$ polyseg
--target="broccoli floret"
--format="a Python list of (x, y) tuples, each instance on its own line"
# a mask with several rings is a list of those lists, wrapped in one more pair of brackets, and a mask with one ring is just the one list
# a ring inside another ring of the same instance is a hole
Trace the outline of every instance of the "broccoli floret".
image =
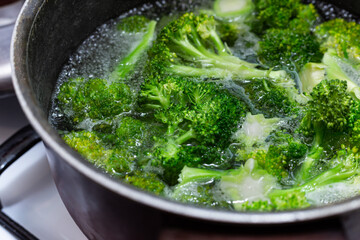
[[(303, 100), (300, 100), (301, 96), (300, 96), (295, 88), (291, 83), (283, 82), (276, 82), (269, 79), (264, 78), (262, 79), (254, 79), (250, 81), (246, 81), (240, 85), (244, 87), (245, 91), (255, 108), (267, 118), (282, 117), (290, 116), (295, 115), (299, 112), (300, 102)], [(286, 86), (281, 86), (284, 84)]]
[(156, 25), (156, 21), (150, 20), (143, 16), (131, 16), (121, 20), (121, 21), (118, 25), (118, 30), (122, 31), (129, 34), (142, 34), (141, 40), (134, 45), (132, 49), (125, 57), (121, 59), (116, 68), (111, 75), (111, 79), (118, 80), (123, 80), (127, 78), (129, 74), (133, 71), (136, 66), (136, 64), (148, 49), (150, 47), (151, 43), (154, 38)]
[(316, 27), (315, 32), (318, 39), (321, 44), (321, 48), (324, 53), (329, 49), (334, 49), (336, 53), (339, 57), (347, 59), (356, 64), (360, 64), (360, 25), (355, 22), (347, 22), (346, 20), (337, 18), (323, 23)]
[(311, 170), (324, 155), (332, 153), (336, 149), (340, 149), (340, 145), (346, 141), (338, 137), (343, 137), (344, 135), (349, 129), (350, 110), (352, 109), (354, 102), (351, 96), (347, 92), (347, 85), (346, 81), (334, 80), (323, 80), (315, 87), (311, 93), (312, 100), (308, 103), (306, 116), (303, 119), (300, 126), (300, 131), (305, 135), (312, 135), (314, 140), (309, 154), (305, 159), (297, 175), (297, 181), (302, 182), (306, 181), (313, 175)]
[(350, 110), (353, 103), (352, 97), (347, 93), (347, 82), (339, 80), (322, 80), (313, 90), (310, 95), (313, 100), (309, 101), (307, 109), (314, 126), (320, 126), (337, 131), (342, 131), (348, 126), (348, 122)]
[(180, 172), (184, 166), (193, 167), (204, 167), (210, 169), (227, 169), (231, 167), (231, 158), (225, 155), (223, 150), (215, 146), (193, 145), (184, 145), (182, 146), (174, 144), (171, 139), (166, 142), (157, 141), (153, 150), (152, 163), (151, 161), (152, 166), (156, 167), (160, 167), (163, 171), (161, 175), (165, 182), (171, 185), (175, 185), (178, 181), (178, 176)]
[(162, 79), (154, 78), (145, 79), (140, 95), (142, 97), (141, 106), (153, 112), (155, 120), (160, 123), (165, 125), (167, 129), (166, 134), (162, 137), (155, 138), (155, 143), (152, 153), (153, 156), (152, 165), (164, 169), (163, 176), (166, 182), (173, 186), (177, 181), (177, 176), (181, 170), (185, 165), (194, 167), (204, 164), (222, 167), (227, 164), (222, 159), (223, 150), (230, 144), (230, 138), (233, 133), (245, 114), (246, 110), (245, 105), (225, 89), (213, 82), (198, 82), (187, 79), (168, 76)]
[(310, 207), (310, 205), (309, 201), (306, 197), (305, 193), (298, 190), (286, 192), (282, 192), (279, 194), (280, 192), (276, 192), (279, 190), (274, 190), (274, 192), (270, 193), (269, 196), (271, 200), (271, 202), (276, 210), (280, 211), (285, 210), (292, 210), (305, 208)]
[(132, 117), (123, 117), (119, 122), (119, 124), (115, 131), (115, 140), (114, 142), (116, 146), (125, 146), (131, 148), (138, 148), (142, 146), (147, 142), (145, 141), (151, 137), (155, 131), (157, 130), (153, 131), (149, 128), (157, 128), (153, 125), (147, 124), (143, 121), (136, 119)]
[(293, 19), (289, 22), (289, 26), (288, 28), (294, 30), (292, 31), (301, 32), (310, 32), (318, 22), (319, 20), (319, 15), (314, 5), (312, 4), (300, 4), (297, 14), (297, 17)]
[(85, 158), (94, 163), (100, 166), (104, 162), (108, 160), (112, 154), (112, 151), (105, 149), (102, 143), (100, 138), (95, 133), (86, 131), (81, 131), (77, 132), (71, 132), (66, 134), (62, 137), (65, 142), (71, 147), (77, 151), (81, 155)]
[(309, 93), (311, 92), (314, 87), (321, 81), (325, 79), (331, 80), (332, 79), (337, 79), (342, 80), (347, 82), (347, 90), (351, 95), (359, 100), (360, 98), (360, 86), (358, 82), (360, 77), (359, 70), (359, 66), (351, 62), (350, 60), (343, 57), (339, 56), (334, 48), (329, 48), (324, 54), (322, 59), (322, 63), (309, 63), (304, 66), (301, 71), (299, 76), (301, 81), (303, 91)]
[[(358, 80), (360, 77), (359, 71), (360, 57), (360, 50), (359, 46), (360, 42), (360, 25), (354, 22), (348, 22), (342, 19), (334, 19), (318, 25), (314, 32), (317, 39), (321, 45), (321, 50), (324, 54), (321, 62), (325, 65), (320, 68), (310, 69), (306, 70), (308, 76), (317, 76), (313, 82), (310, 78), (305, 78), (305, 85), (315, 86), (321, 78), (324, 79), (338, 79), (347, 81), (348, 90), (352, 95), (358, 99), (360, 99), (360, 90)], [(322, 71), (323, 68), (325, 72)]]
[(74, 78), (67, 81), (62, 84), (57, 98), (60, 108), (64, 114), (71, 118), (74, 123), (77, 124), (88, 118), (93, 120), (108, 119), (115, 117), (117, 115), (131, 110), (133, 101), (134, 94), (126, 84), (119, 82), (114, 82), (110, 83), (104, 79), (92, 79)]
[[(358, 189), (358, 181), (356, 180), (360, 170), (358, 166), (359, 156), (355, 153), (351, 151), (342, 150), (331, 160), (333, 165), (316, 176), (311, 179), (296, 186), (286, 189), (279, 189), (275, 187), (268, 192), (265, 197), (254, 202), (251, 201), (240, 204), (239, 209), (242, 210), (263, 211), (272, 210), (287, 210), (304, 208), (308, 207), (312, 204), (320, 204), (324, 201), (337, 201), (341, 199), (328, 199), (329, 191), (339, 191), (339, 187), (341, 188), (341, 192), (339, 196), (342, 199), (356, 195), (358, 191), (353, 189)], [(320, 194), (324, 191), (325, 194)]]
[(176, 141), (177, 144), (183, 144), (190, 140), (212, 144), (217, 143), (218, 146), (223, 146), (229, 143), (229, 138), (239, 122), (246, 112), (246, 108), (241, 101), (217, 84), (212, 82), (198, 82), (180, 78), (167, 77), (164, 81), (157, 82), (151, 80), (145, 81), (140, 94), (143, 97), (142, 104), (148, 108), (152, 108), (155, 112), (154, 116), (158, 121), (167, 125), (168, 129), (167, 133), (171, 136), (176, 130), (179, 137)]
[(77, 132), (71, 132), (63, 136), (64, 141), (71, 147), (77, 151), (81, 155), (90, 162), (106, 171), (111, 174), (119, 175), (123, 175), (132, 172), (135, 168), (136, 162), (136, 157), (125, 149), (112, 149), (108, 148), (98, 135), (94, 132), (82, 131)]
[[(244, 104), (226, 90), (214, 83), (208, 82), (195, 82), (184, 79), (180, 82), (174, 82), (177, 86), (178, 91), (173, 95), (173, 99), (183, 99), (176, 104), (171, 104), (168, 107), (167, 101), (156, 101), (149, 106), (145, 103), (146, 107), (155, 106), (154, 118), (167, 126), (167, 131), (165, 136), (155, 140), (153, 166), (159, 166), (165, 169), (164, 174), (166, 181), (170, 184), (176, 183), (177, 176), (184, 165), (193, 166), (198, 166), (202, 164), (215, 165), (220, 165), (222, 152), (230, 143), (230, 138), (243, 117), (246, 111)], [(157, 89), (166, 87), (169, 83), (167, 80), (165, 85), (158, 84)], [(150, 99), (154, 101), (155, 99), (151, 94)], [(156, 92), (163, 92), (167, 90), (162, 90)], [(143, 96), (149, 96), (147, 93)], [(166, 102), (165, 105), (160, 102)]]
[(299, 164), (302, 157), (304, 157), (307, 152), (307, 145), (301, 141), (301, 139), (296, 138), (290, 134), (280, 130), (276, 130), (268, 139), (270, 145), (267, 150), (257, 151), (253, 154), (259, 165), (263, 168), (270, 174), (280, 180), (286, 179), (290, 175), (291, 175)]
[(232, 76), (244, 79), (250, 79), (256, 77), (284, 78), (287, 74), (283, 71), (270, 71), (257, 69), (255, 64), (250, 63), (233, 56), (229, 50), (224, 44), (216, 30), (216, 22), (213, 16), (202, 14), (197, 16), (192, 13), (187, 13), (169, 24), (162, 30), (153, 46), (148, 52), (149, 58), (148, 63), (146, 67), (148, 74), (173, 74), (183, 76), (207, 78), (215, 78), (226, 79)]
[(320, 50), (320, 45), (314, 36), (308, 33), (301, 33), (295, 32), (291, 29), (269, 29), (264, 35), (262, 39), (259, 44), (259, 48), (258, 55), (261, 61), (266, 65), (270, 67), (280, 68), (280, 69), (284, 68), (290, 70), (295, 70), (299, 71), (306, 63), (311, 62), (321, 62), (322, 54)]
[(256, 20), (253, 24), (253, 31), (261, 35), (268, 29), (274, 28), (275, 29), (289, 29), (296, 32), (310, 32), (311, 27), (312, 27), (318, 18), (318, 14), (315, 8), (312, 4), (306, 5), (300, 3), (300, 0), (292, 0), (288, 1), (276, 0), (257, 0), (255, 2)]
[[(261, 168), (254, 159), (249, 159), (244, 165), (237, 169), (233, 169), (224, 171), (220, 171), (185, 167), (180, 175), (180, 182), (178, 186), (187, 185), (188, 182), (191, 187), (195, 187), (190, 183), (215, 183), (213, 190), (221, 192), (223, 196), (219, 199), (211, 198), (211, 203), (218, 200), (231, 203), (233, 208), (238, 211), (271, 211), (286, 210), (309, 207), (310, 205), (305, 196), (305, 193), (299, 190), (295, 191), (279, 193), (279, 185), (274, 177), (267, 173), (267, 171)], [(188, 196), (190, 197), (191, 191), (190, 191)]]
[(153, 193), (157, 195), (163, 195), (165, 190), (167, 189), (167, 185), (154, 173), (142, 172), (144, 171), (137, 170), (130, 174), (126, 175), (126, 176), (121, 178), (122, 181), (126, 183), (130, 184), (140, 189), (142, 189)]
[(275, 211), (292, 210), (310, 207), (310, 203), (309, 202), (305, 196), (305, 193), (300, 191), (295, 192), (297, 191), (287, 194), (283, 194), (278, 196), (271, 197), (271, 199), (269, 200), (260, 200), (252, 202), (247, 201), (239, 206), (240, 207), (242, 211), (249, 211), (264, 212)]

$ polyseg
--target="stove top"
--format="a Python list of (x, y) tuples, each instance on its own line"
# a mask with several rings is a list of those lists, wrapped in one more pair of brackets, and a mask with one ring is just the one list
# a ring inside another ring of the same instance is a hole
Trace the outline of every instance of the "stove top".
[(0, 98), (3, 98), (13, 94), (13, 88), (11, 82), (10, 52), (9, 52), (12, 34), (15, 22), (18, 14), (19, 14), (23, 1), (6, 0), (4, 1), (0, 1)]
[[(12, 141), (17, 137), (8, 138), (28, 123), (20, 108), (15, 97), (0, 100), (0, 143), (3, 143), (0, 149), (1, 162), (4, 163), (5, 158), (9, 155), (7, 152), (19, 152), (20, 157), (3, 172), (0, 177), (0, 201), (2, 205), (2, 212), (18, 223), (36, 237), (40, 239), (51, 239), (58, 240), (73, 239), (80, 240), (86, 238), (78, 228), (68, 213), (60, 198), (50, 172), (44, 147), (40, 139), (35, 137), (21, 138), (18, 143), (19, 144), (26, 142), (33, 146), (29, 149), (16, 149), (15, 145), (2, 151), (6, 145), (5, 140)], [(0, 239), (4, 240), (17, 239), (8, 232), (4, 228), (0, 228)], [(4, 167), (4, 164), (1, 164), (0, 173)]]

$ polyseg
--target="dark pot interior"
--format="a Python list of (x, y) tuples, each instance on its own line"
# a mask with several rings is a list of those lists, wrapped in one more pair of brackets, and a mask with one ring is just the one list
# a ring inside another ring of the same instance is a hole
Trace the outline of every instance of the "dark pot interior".
[[(140, 221), (144, 223), (156, 215), (152, 207), (186, 216), (215, 221), (234, 223), (277, 223), (303, 221), (337, 214), (352, 210), (360, 207), (360, 199), (328, 207), (301, 211), (272, 214), (247, 214), (227, 213), (184, 206), (180, 204), (170, 203), (129, 188), (110, 179), (99, 172), (63, 143), (57, 134), (46, 121), (51, 97), (58, 75), (70, 56), (82, 41), (86, 39), (99, 25), (129, 9), (139, 6), (146, 1), (136, 0), (129, 1), (109, 0), (79, 0), (75, 1), (67, 0), (60, 1), (56, 0), (51, 1), (30, 0), (26, 2), (25, 7), (18, 21), (12, 52), (15, 88), (21, 104), (26, 114), (49, 148), (49, 159), (59, 191), (70, 213), (89, 238), (104, 239), (113, 239), (115, 235), (107, 234), (110, 228), (114, 233), (124, 231), (122, 227), (123, 222), (115, 220), (117, 216), (131, 216), (137, 213), (143, 214), (144, 219), (134, 217), (130, 220), (134, 222)], [(351, 1), (335, 1), (340, 6), (360, 14), (360, 6), (357, 0)], [(145, 207), (141, 204), (132, 205), (134, 199), (151, 207)], [(134, 240), (146, 236), (146, 231), (142, 231)], [(110, 186), (100, 183), (102, 179), (106, 179)], [(113, 205), (122, 205), (114, 210)], [(123, 239), (131, 239), (124, 235)], [(105, 216), (111, 216), (107, 221)], [(90, 195), (97, 196), (91, 199)], [(129, 190), (129, 195), (125, 194)]]

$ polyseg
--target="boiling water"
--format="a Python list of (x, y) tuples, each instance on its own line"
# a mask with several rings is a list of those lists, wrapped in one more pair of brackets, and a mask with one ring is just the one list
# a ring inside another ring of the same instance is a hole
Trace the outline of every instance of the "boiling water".
[[(96, 78), (109, 79), (109, 76), (119, 62), (142, 37), (141, 33), (133, 34), (125, 33), (117, 30), (117, 25), (120, 20), (127, 16), (140, 14), (152, 19), (157, 20), (159, 29), (167, 23), (180, 12), (190, 11), (200, 8), (209, 8), (211, 5), (211, 1), (205, 0), (185, 1), (159, 1), (152, 4), (147, 4), (123, 14), (117, 18), (109, 21), (98, 27), (96, 31), (83, 42), (76, 51), (69, 59), (59, 76), (58, 83), (54, 94), (52, 108), (49, 115), (49, 121), (54, 127), (60, 131), (67, 131), (72, 129), (63, 114), (59, 109), (56, 102), (56, 96), (62, 83), (72, 78), (81, 77), (87, 79)], [(232, 49), (234, 55), (251, 62), (257, 62), (256, 54), (258, 38), (254, 35), (248, 33), (238, 40)], [(337, 17), (342, 17), (348, 20), (354, 20), (355, 16), (344, 10), (337, 8), (330, 4), (324, 3), (320, 1), (306, 1), (314, 3), (324, 20), (328, 20)], [(315, 205), (319, 205), (336, 201), (340, 199), (339, 189), (343, 189), (345, 185), (336, 185), (309, 195)], [(222, 85), (244, 102), (245, 102), (253, 114), (259, 113), (245, 93), (244, 88), (230, 80), (224, 81)], [(133, 91), (137, 92), (142, 81), (141, 70), (146, 60), (146, 56), (136, 68), (134, 76), (131, 80), (130, 86)], [(213, 192), (217, 200), (225, 201), (226, 198), (218, 186), (215, 186)], [(92, 121), (85, 120), (81, 128), (90, 130), (95, 123)], [(347, 198), (358, 194), (357, 190), (353, 188), (346, 191)], [(232, 153), (230, 150), (225, 153), (231, 157)], [(197, 185), (192, 187), (196, 189)], [(330, 192), (334, 194), (327, 194)]]

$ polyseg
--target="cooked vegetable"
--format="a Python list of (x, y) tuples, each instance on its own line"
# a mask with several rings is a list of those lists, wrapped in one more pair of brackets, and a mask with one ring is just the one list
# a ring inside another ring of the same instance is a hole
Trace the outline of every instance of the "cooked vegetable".
[(122, 79), (126, 78), (131, 71), (136, 67), (136, 64), (150, 46), (152, 41), (154, 37), (155, 29), (157, 23), (156, 21), (152, 21), (142, 16), (135, 15), (127, 18), (123, 19), (118, 26), (118, 30), (123, 31), (126, 33), (139, 34), (143, 35), (140, 41), (129, 54), (120, 61), (117, 66), (115, 70), (112, 74), (112, 79)]
[(262, 70), (257, 68), (257, 64), (250, 63), (234, 56), (231, 52), (224, 44), (217, 32), (216, 22), (213, 16), (209, 16), (205, 14), (196, 15), (193, 13), (186, 13), (168, 25), (162, 30), (153, 46), (149, 51), (149, 57), (147, 69), (151, 74), (170, 74), (190, 77), (213, 78), (228, 79), (232, 77), (243, 79), (259, 78), (261, 77), (282, 78), (286, 77), (285, 71), (276, 71)]
[(65, 74), (54, 100), (54, 111), (61, 123), (71, 123), (59, 129), (64, 141), (90, 162), (121, 181), (160, 196), (193, 205), (239, 211), (273, 211), (294, 210), (340, 201), (360, 194), (359, 162), (360, 132), (360, 67), (359, 63), (360, 25), (340, 19), (322, 22), (313, 4), (304, 4), (297, 0), (286, 1), (274, 0), (217, 0), (208, 5), (211, 9), (203, 9), (161, 16), (147, 14), (160, 22), (138, 15), (120, 19), (115, 31), (122, 36), (136, 36), (140, 41), (132, 41), (124, 56), (107, 65), (117, 66), (114, 71), (104, 73), (102, 78), (82, 77), (75, 70)]

